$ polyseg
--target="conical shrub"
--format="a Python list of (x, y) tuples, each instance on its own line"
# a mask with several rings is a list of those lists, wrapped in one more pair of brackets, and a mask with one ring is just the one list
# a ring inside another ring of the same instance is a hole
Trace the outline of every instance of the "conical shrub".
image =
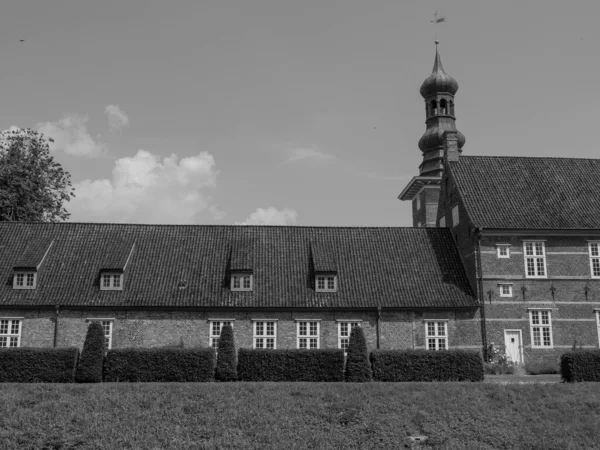
[(92, 321), (89, 326), (86, 337), (77, 368), (75, 377), (75, 381), (79, 383), (93, 383), (102, 382), (103, 374), (103, 365), (105, 353), (105, 336), (103, 327), (98, 321)]
[(215, 379), (218, 381), (237, 381), (236, 358), (236, 351), (232, 325), (226, 324), (222, 326), (217, 348), (217, 359), (215, 373)]
[(372, 380), (372, 371), (369, 359), (364, 333), (361, 327), (356, 326), (352, 328), (349, 340), (348, 353), (347, 352), (346, 364), (345, 381), (350, 382), (367, 382)]

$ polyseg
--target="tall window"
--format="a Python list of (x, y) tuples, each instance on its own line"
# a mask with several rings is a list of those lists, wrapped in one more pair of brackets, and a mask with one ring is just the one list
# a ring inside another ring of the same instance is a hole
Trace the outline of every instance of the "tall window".
[(524, 243), (524, 251), (526, 276), (529, 278), (546, 278), (546, 260), (544, 242), (540, 241), (529, 241)]
[(122, 290), (122, 274), (116, 273), (118, 274), (110, 273), (102, 273), (101, 280), (101, 290)]
[(35, 289), (36, 285), (36, 272), (15, 272), (13, 279), (13, 289)]
[(425, 321), (426, 333), (426, 340), (427, 350), (448, 350), (447, 321)]
[(546, 310), (531, 310), (530, 315), (531, 339), (533, 348), (553, 348), (552, 340), (551, 317), (551, 312)]
[(109, 320), (104, 320), (100, 322), (102, 326), (104, 331), (106, 348), (107, 350), (112, 348), (112, 326), (113, 322)]
[(333, 292), (337, 290), (337, 276), (332, 274), (328, 275), (316, 275), (316, 292)]
[(220, 321), (210, 321), (210, 327), (209, 346), (216, 349), (218, 345), (218, 339), (220, 338), (221, 330), (224, 325), (232, 325), (232, 321), (228, 320)]
[(276, 321), (254, 321), (254, 333), (253, 340), (254, 348), (259, 349), (276, 349)]
[(0, 348), (13, 347), (19, 347), (20, 345), (21, 323), (20, 319), (0, 319)]
[(594, 278), (600, 278), (600, 242), (590, 242), (589, 245), (590, 264), (591, 270), (591, 276)]
[(319, 349), (319, 321), (297, 321), (297, 348), (302, 349)]
[(252, 273), (234, 273), (231, 277), (231, 291), (252, 291)]
[(458, 205), (454, 205), (452, 208), (452, 218), (453, 224), (452, 222), (453, 227), (457, 226), (459, 223), (459, 209)]
[(351, 330), (352, 328), (360, 326), (360, 321), (346, 321), (338, 323), (338, 348), (342, 349), (347, 352)]

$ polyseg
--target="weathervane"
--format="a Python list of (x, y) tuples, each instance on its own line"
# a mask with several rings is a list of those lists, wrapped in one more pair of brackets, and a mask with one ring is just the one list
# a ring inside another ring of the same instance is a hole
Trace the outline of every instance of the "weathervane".
[[(429, 21), (435, 25), (446, 21), (445, 17), (439, 16), (437, 9), (433, 14), (434, 18), (434, 20)], [(438, 36), (437, 31), (437, 26), (436, 28), (436, 39), (435, 41), (436, 45), (439, 44)]]

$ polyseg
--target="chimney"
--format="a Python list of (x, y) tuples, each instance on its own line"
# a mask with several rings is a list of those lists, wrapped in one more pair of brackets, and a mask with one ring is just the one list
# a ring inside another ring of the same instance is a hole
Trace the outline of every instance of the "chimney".
[(443, 135), (444, 153), (444, 162), (458, 162), (461, 151), (458, 147), (458, 140), (457, 131), (446, 130)]

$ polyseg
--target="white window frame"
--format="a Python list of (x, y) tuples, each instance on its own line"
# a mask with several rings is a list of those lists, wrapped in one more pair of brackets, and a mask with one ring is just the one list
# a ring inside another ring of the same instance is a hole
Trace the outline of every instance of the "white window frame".
[(445, 228), (446, 226), (445, 214), (439, 218), (439, 227), (441, 228)]
[[(448, 319), (433, 319), (424, 321), (425, 335), (425, 346), (426, 350), (437, 351), (444, 350), (448, 350), (449, 346), (448, 327)], [(433, 327), (433, 334), (430, 334), (430, 324), (434, 324)], [(443, 325), (444, 333), (440, 333), (440, 325)], [(433, 343), (433, 347), (429, 346)]]
[[(225, 324), (230, 324), (233, 329), (235, 319), (208, 319), (209, 325), (209, 341), (208, 345), (216, 351), (218, 346), (218, 340), (220, 337), (222, 329)], [(215, 333), (215, 327), (218, 327), (218, 331), (219, 332)]]
[(348, 320), (338, 320), (338, 349), (343, 349), (346, 354), (347, 352), (351, 331), (355, 326), (362, 327), (362, 320), (346, 319)]
[[(513, 287), (512, 283), (498, 283), (499, 289), (499, 293), (500, 297), (513, 297)], [(503, 288), (508, 288), (508, 292), (504, 292)]]
[[(100, 290), (123, 290), (123, 273), (113, 272), (102, 272), (100, 278)], [(105, 286), (105, 281), (108, 280), (108, 286)]]
[[(252, 319), (253, 325), (253, 349), (277, 349), (277, 319)], [(272, 323), (273, 334), (268, 334), (268, 323)], [(273, 339), (273, 347), (267, 347), (268, 339)], [(262, 333), (258, 334), (259, 325), (261, 323)]]
[(589, 254), (590, 262), (590, 270), (591, 278), (600, 278), (600, 241), (594, 241), (588, 243)]
[[(315, 292), (337, 292), (338, 283), (337, 274), (319, 274), (315, 276)], [(319, 287), (320, 281), (323, 281), (323, 288)], [(331, 287), (330, 281), (334, 282), (333, 283), (333, 287)]]
[[(548, 274), (548, 269), (546, 259), (545, 242), (540, 240), (530, 240), (526, 241), (523, 241), (523, 249), (525, 270), (525, 274), (526, 278), (547, 278)], [(530, 275), (528, 269), (528, 260), (532, 260), (533, 262), (534, 275)], [(543, 269), (544, 273), (540, 275), (539, 266), (538, 266), (540, 259), (543, 264)], [(533, 252), (533, 254), (528, 254), (528, 244), (530, 245)], [(538, 252), (538, 245), (541, 245), (541, 256)]]
[[(297, 319), (297, 349), (320, 349), (320, 320), (314, 319)], [(316, 333), (312, 333), (313, 329), (312, 324), (316, 324)], [(303, 330), (305, 333), (301, 334)], [(312, 345), (314, 341), (315, 346)]]
[(600, 309), (597, 309), (593, 312), (595, 312), (597, 325), (598, 340), (598, 344), (600, 348)]
[(33, 271), (15, 271), (13, 278), (13, 289), (36, 289), (37, 283), (37, 272)]
[[(233, 272), (231, 275), (231, 282), (230, 287), (231, 291), (253, 291), (253, 274), (250, 272)], [(239, 281), (239, 286), (235, 286), (238, 279)]]
[(460, 205), (456, 204), (451, 208), (452, 216), (452, 226), (455, 227), (458, 225), (459, 225), (460, 220), (459, 211), (459, 206)]
[[(497, 244), (497, 257), (501, 259), (505, 259), (510, 258), (510, 244)], [(501, 253), (505, 250), (505, 254)]]
[[(535, 349), (553, 349), (552, 323), (552, 311), (549, 309), (529, 309), (529, 315), (530, 329), (531, 347)], [(549, 337), (549, 343), (545, 344), (544, 333), (544, 329), (547, 329)], [(535, 332), (538, 328), (539, 338), (539, 344), (536, 344), (535, 339)], [(547, 313), (548, 322), (547, 324), (543, 324), (543, 313)]]
[[(20, 347), (21, 345), (22, 318), (10, 317), (0, 317), (0, 348), (13, 348)], [(17, 328), (16, 333), (14, 329), (15, 323)], [(5, 327), (6, 332), (2, 332)]]

